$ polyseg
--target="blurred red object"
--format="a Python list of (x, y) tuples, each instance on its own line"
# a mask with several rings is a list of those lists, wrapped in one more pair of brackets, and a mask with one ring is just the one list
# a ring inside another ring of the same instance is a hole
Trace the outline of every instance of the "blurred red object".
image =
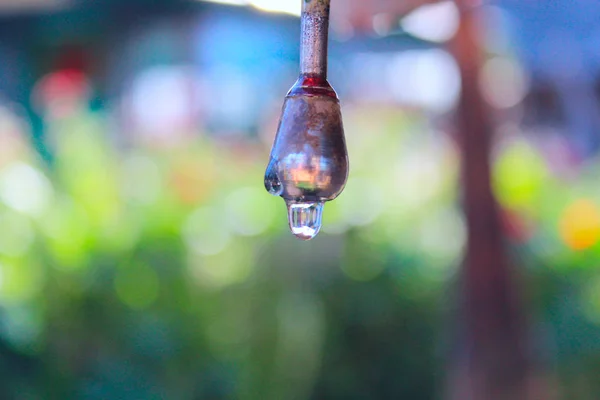
[(75, 110), (82, 99), (87, 97), (89, 90), (89, 84), (86, 76), (82, 71), (75, 69), (64, 69), (48, 74), (39, 81), (33, 91), (33, 101), (38, 110), (45, 114), (49, 113), (55, 117), (65, 117)]

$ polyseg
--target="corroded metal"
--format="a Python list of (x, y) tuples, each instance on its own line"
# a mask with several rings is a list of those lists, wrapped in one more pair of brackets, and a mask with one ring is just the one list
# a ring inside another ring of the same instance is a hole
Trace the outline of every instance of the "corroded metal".
[(330, 8), (330, 0), (303, 0), (301, 24), (301, 64), (300, 68), (302, 74), (318, 75), (323, 77), (327, 77), (327, 55), (328, 35)]
[(271, 194), (281, 196), (288, 202), (322, 202), (335, 199), (344, 188), (348, 175), (348, 160), (339, 101), (335, 92), (326, 79), (327, 67), (327, 34), (329, 19), (329, 0), (303, 0), (301, 54), (301, 75), (286, 97), (283, 107), (282, 114), (265, 177), (265, 187)]
[(332, 200), (338, 196), (344, 188), (348, 174), (348, 161), (339, 102), (332, 88), (320, 87), (321, 92), (330, 91), (329, 95), (320, 94), (316, 95), (312, 94), (310, 89), (295, 86), (285, 100), (278, 130), (265, 180), (266, 187), (271, 193), (275, 185), (277, 193), (285, 199), (299, 202)]

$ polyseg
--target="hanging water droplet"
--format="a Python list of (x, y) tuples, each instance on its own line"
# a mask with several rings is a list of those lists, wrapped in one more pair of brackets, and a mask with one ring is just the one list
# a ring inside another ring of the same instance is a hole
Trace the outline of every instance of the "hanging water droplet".
[(271, 195), (276, 196), (280, 196), (283, 192), (283, 187), (279, 178), (276, 172), (276, 163), (273, 161), (271, 161), (268, 166), (265, 174), (264, 181), (264, 185), (266, 189)]
[(289, 225), (293, 234), (301, 240), (310, 240), (320, 232), (324, 202), (334, 200), (343, 191), (348, 175), (348, 158), (344, 134), (340, 103), (336, 93), (327, 80), (327, 56), (330, 0), (311, 1), (306, 0), (302, 2), (301, 33), (301, 69), (299, 78), (286, 97), (264, 180), (265, 187), (270, 194), (282, 197), (287, 203)]
[(321, 227), (322, 219), (322, 214), (324, 203), (322, 202), (296, 203), (294, 202), (287, 202), (289, 227), (293, 234), (298, 238), (302, 240), (309, 240), (314, 238), (318, 233)]

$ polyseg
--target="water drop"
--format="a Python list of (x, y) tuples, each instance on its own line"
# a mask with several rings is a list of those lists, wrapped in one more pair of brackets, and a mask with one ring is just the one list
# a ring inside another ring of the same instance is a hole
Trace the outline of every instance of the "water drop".
[(321, 227), (322, 219), (322, 214), (324, 203), (322, 202), (299, 203), (291, 202), (287, 202), (288, 210), (288, 217), (290, 229), (296, 237), (302, 240), (309, 240), (314, 238), (318, 233)]
[(271, 195), (276, 196), (280, 196), (283, 192), (283, 186), (277, 175), (276, 170), (276, 163), (273, 161), (271, 161), (268, 166), (265, 174), (264, 181), (264, 185), (266, 189)]

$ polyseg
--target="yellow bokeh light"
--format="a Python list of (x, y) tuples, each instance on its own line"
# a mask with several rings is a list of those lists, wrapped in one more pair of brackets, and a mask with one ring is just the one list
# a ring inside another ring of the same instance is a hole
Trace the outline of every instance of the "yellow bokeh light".
[(546, 163), (542, 156), (534, 147), (524, 140), (515, 140), (503, 149), (494, 166), (493, 184), (495, 192), (501, 204), (506, 207), (514, 210), (525, 211), (529, 214), (535, 215), (539, 208), (539, 201), (544, 184), (548, 181), (549, 173)]
[(571, 204), (565, 209), (561, 218), (559, 228), (561, 236), (566, 245), (575, 250), (583, 250), (588, 248), (597, 243), (600, 236), (600, 213), (597, 206), (591, 201), (586, 199), (580, 199)]

